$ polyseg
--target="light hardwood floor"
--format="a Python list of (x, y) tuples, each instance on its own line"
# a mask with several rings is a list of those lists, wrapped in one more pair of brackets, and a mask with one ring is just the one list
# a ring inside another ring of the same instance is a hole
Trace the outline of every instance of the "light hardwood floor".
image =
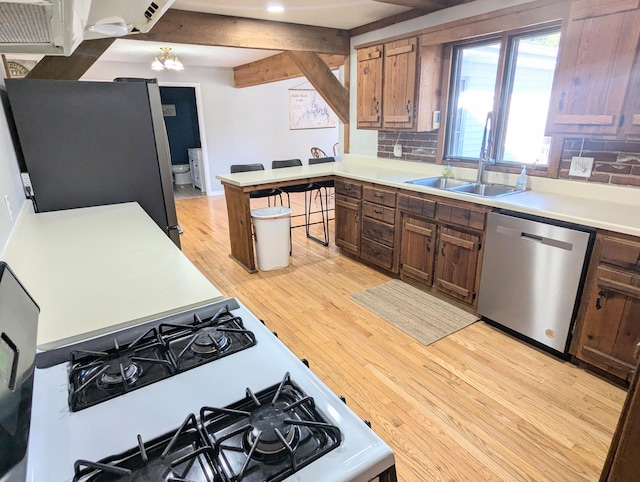
[[(178, 217), (183, 229), (182, 250), (223, 294), (240, 298), (297, 356), (308, 359), (312, 369), (335, 393), (346, 396), (348, 405), (362, 418), (370, 420), (375, 431), (394, 449), (400, 481), (574, 481), (598, 479), (626, 392), (587, 372), (533, 348), (480, 321), (426, 347), (349, 299), (348, 295), (391, 279), (341, 254), (332, 241), (328, 248), (305, 238), (304, 229), (293, 229), (293, 254), (289, 268), (250, 275), (229, 257), (226, 205), (222, 196), (176, 200)], [(301, 212), (301, 204), (294, 204), (294, 213)]]

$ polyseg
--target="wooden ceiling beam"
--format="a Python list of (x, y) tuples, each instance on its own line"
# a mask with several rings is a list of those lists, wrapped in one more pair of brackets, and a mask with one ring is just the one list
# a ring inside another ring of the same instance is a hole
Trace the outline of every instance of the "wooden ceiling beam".
[(340, 82), (335, 76), (324, 61), (317, 53), (311, 52), (290, 51), (286, 53), (297, 66), (307, 79), (323, 98), (344, 124), (349, 124), (349, 92)]
[(69, 57), (61, 56), (45, 56), (33, 67), (26, 77), (32, 79), (78, 80), (97, 60), (109, 47), (116, 40), (113, 38), (107, 38), (103, 39), (87, 40), (81, 43)]
[(433, 11), (446, 8), (449, 6), (449, 2), (446, 0), (374, 0), (382, 3), (391, 4), (401, 6), (424, 10)]
[[(260, 60), (242, 65), (233, 68), (234, 76), (234, 87), (240, 88), (295, 78), (305, 76), (286, 52)], [(320, 54), (320, 58), (326, 63), (330, 70), (335, 70), (343, 65), (347, 56), (341, 55)]]
[(130, 39), (160, 42), (273, 50), (288, 51), (310, 51), (327, 54), (349, 55), (349, 32), (345, 30), (262, 20), (169, 9), (158, 21), (148, 33), (135, 34), (124, 37)]

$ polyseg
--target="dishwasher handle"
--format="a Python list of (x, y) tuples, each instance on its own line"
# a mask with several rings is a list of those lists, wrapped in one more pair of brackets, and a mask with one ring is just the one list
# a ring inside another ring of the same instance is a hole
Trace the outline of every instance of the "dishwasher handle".
[(524, 232), (520, 232), (520, 238), (531, 241), (554, 247), (568, 251), (572, 251), (574, 246), (573, 243), (568, 242), (546, 237), (541, 236), (530, 233)]

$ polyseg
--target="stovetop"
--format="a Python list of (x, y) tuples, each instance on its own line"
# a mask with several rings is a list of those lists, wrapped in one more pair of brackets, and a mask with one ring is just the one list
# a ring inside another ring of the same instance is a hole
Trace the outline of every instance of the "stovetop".
[(187, 480), (191, 482), (280, 482), (318, 459), (340, 445), (342, 435), (338, 427), (327, 422), (324, 416), (316, 410), (314, 399), (308, 396), (291, 380), (287, 372), (281, 382), (255, 394), (248, 386), (245, 398), (227, 407), (202, 407), (199, 416), (190, 413), (178, 429), (154, 440), (145, 443), (139, 435), (137, 446), (126, 452), (95, 461), (80, 460), (75, 463), (74, 482), (150, 480), (155, 482)]
[[(290, 418), (295, 419), (315, 411), (325, 423), (337, 427), (339, 432), (329, 428), (322, 438), (330, 449), (309, 463), (295, 461), (301, 467), (295, 474), (287, 475), (286, 471), (278, 475), (288, 482), (333, 481), (331, 482), (368, 481), (395, 464), (392, 450), (288, 349), (238, 300), (232, 298), (187, 312), (171, 319), (169, 323), (192, 317), (196, 312), (202, 317), (211, 317), (227, 303), (235, 316), (242, 318), (245, 328), (255, 334), (256, 344), (247, 349), (192, 368), (101, 403), (73, 412), (68, 408), (68, 383), (69, 363), (43, 364), (35, 372), (28, 474), (28, 482), (73, 480), (75, 461), (98, 461), (135, 450), (139, 436), (148, 453), (162, 452), (162, 438), (173, 433), (186, 421), (193, 439), (185, 444), (199, 444), (196, 428), (204, 421), (206, 440), (226, 461), (213, 464), (227, 478), (242, 469), (241, 458), (227, 450), (227, 443), (236, 442), (234, 435), (216, 433), (219, 414), (216, 408), (235, 407), (244, 412), (252, 412), (243, 405), (252, 398), (248, 390), (259, 398), (282, 382), (284, 373), (290, 373), (291, 389), (313, 399), (313, 403), (303, 402), (298, 407), (301, 413)], [(164, 319), (140, 326), (135, 334), (119, 332), (111, 335), (108, 340), (92, 340), (100, 352), (113, 344), (114, 337), (120, 345), (125, 345), (149, 330), (168, 322)], [(290, 443), (297, 444), (297, 439), (306, 438), (307, 432), (297, 429)], [(271, 439), (265, 447), (261, 442), (254, 450), (273, 451)], [(202, 458), (208, 458), (211, 448), (203, 446)], [(244, 443), (242, 450), (251, 449), (253, 438)], [(313, 446), (306, 451), (311, 458), (316, 453), (317, 447)], [(234, 423), (244, 426), (244, 417), (238, 416)], [(209, 474), (203, 480), (218, 482), (215, 478)], [(195, 425), (188, 425), (191, 413), (195, 419)], [(287, 397), (291, 394), (288, 388), (281, 391)], [(283, 434), (288, 442), (292, 434)]]
[(201, 365), (214, 362), (219, 359), (249, 348), (256, 344), (255, 334), (245, 328), (241, 318), (232, 314), (228, 304), (224, 304), (213, 316), (202, 317), (197, 313), (183, 322), (162, 323), (145, 331), (130, 343), (122, 345), (115, 338), (111, 347), (101, 351), (82, 348), (71, 351), (71, 367), (69, 377), (69, 406), (72, 411), (77, 411), (127, 393)]

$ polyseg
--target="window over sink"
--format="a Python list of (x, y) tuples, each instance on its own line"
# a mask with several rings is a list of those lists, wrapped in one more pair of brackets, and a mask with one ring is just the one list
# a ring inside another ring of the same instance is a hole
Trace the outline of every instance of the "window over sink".
[(544, 135), (560, 37), (560, 25), (554, 25), (542, 29), (505, 32), (500, 35), (458, 44), (452, 46), (452, 55), (444, 153), (445, 159), (451, 160), (475, 162), (484, 155), (496, 160), (497, 166), (514, 167), (526, 164), (544, 169), (548, 166), (551, 138)]

